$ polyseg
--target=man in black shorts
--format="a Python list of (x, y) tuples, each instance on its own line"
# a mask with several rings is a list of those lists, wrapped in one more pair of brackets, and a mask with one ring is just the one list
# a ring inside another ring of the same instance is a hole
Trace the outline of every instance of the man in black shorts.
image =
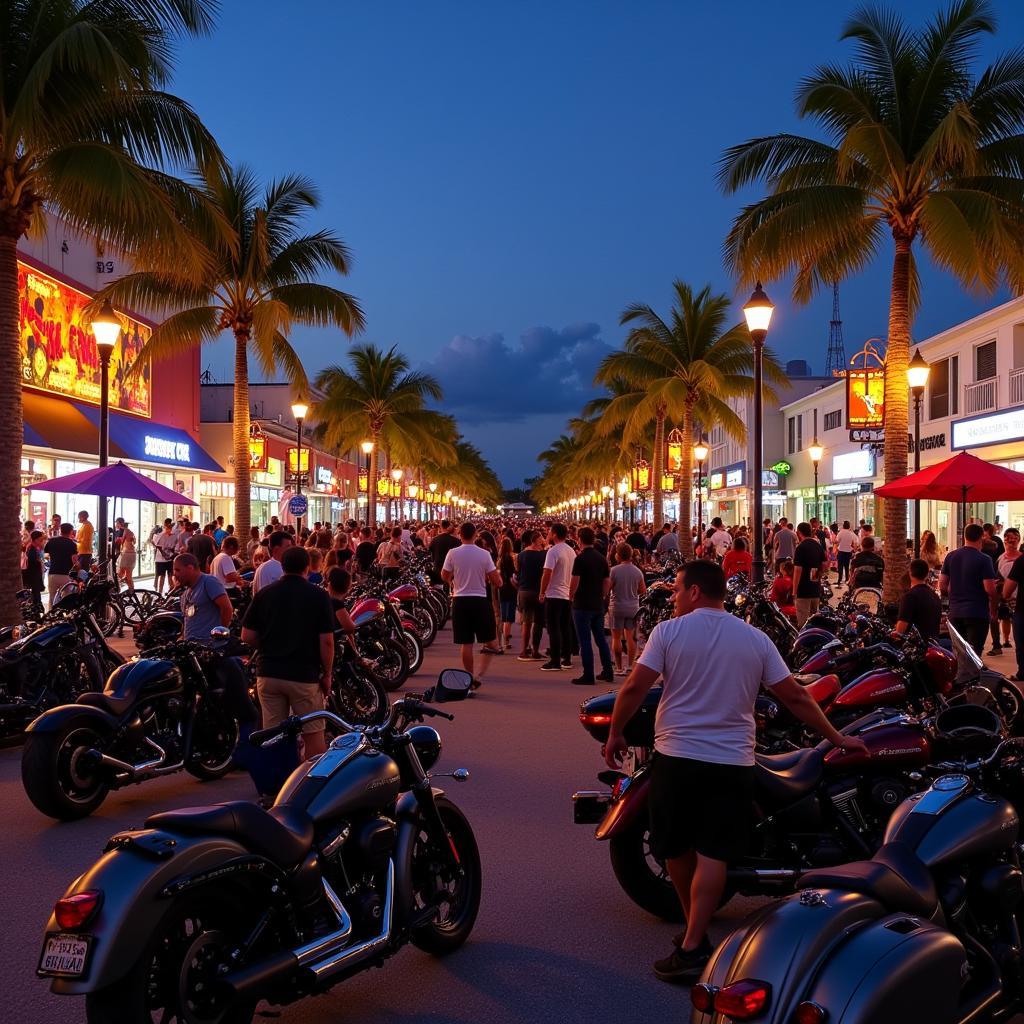
[[(449, 550), (444, 560), (440, 576), (453, 588), (452, 611), (453, 642), (461, 647), (462, 665), (474, 678), (474, 686), (478, 687), (494, 650), (488, 646), (496, 639), (496, 622), (492, 604), (487, 593), (487, 584), (497, 587), (501, 585), (501, 577), (488, 550), (475, 545), (476, 527), (472, 522), (464, 522), (460, 529), (461, 545)], [(479, 670), (474, 674), (474, 640), (484, 644)]]
[(746, 849), (754, 773), (754, 703), (760, 686), (769, 687), (797, 718), (843, 749), (868, 752), (863, 740), (839, 734), (793, 676), (766, 634), (724, 611), (725, 577), (719, 565), (706, 561), (693, 561), (678, 575), (675, 588), (675, 617), (658, 624), (616, 700), (605, 754), (608, 765), (616, 769), (626, 748), (624, 729), (660, 675), (665, 684), (656, 715), (650, 796), (652, 854), (664, 860), (685, 914), (687, 929), (676, 938), (674, 953), (653, 965), (661, 980), (686, 984), (697, 980), (712, 953), (705, 931), (726, 889), (728, 863), (742, 856)]

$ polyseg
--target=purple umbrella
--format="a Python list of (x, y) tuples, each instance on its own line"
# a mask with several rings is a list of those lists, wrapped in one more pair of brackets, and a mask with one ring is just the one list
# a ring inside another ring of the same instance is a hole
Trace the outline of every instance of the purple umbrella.
[(149, 478), (118, 461), (105, 467), (93, 469), (39, 483), (31, 483), (31, 489), (80, 494), (108, 498), (118, 498), (177, 505), (199, 505), (196, 501)]

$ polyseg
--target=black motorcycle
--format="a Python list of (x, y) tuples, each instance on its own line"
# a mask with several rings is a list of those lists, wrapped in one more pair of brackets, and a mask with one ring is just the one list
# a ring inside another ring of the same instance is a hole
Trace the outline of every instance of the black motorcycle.
[(886, 831), (884, 844), (871, 859), (804, 874), (798, 894), (760, 909), (721, 943), (692, 994), (694, 1024), (753, 1018), (764, 1024), (886, 1024), (914, 1020), (937, 1024), (1007, 1021), (1024, 1008), (1021, 930), (1024, 925), (1024, 885), (1018, 843), (1020, 805), (1024, 794), (1024, 740), (1012, 739), (1002, 744), (988, 760), (962, 772), (938, 777), (927, 791), (909, 797), (895, 812)]
[(12, 626), (0, 631), (6, 644), (0, 651), (0, 736), (15, 735), (42, 712), (58, 705), (74, 702), (82, 693), (101, 690), (108, 675), (126, 660), (108, 644), (97, 615), (108, 604), (114, 583), (99, 579), (65, 597), (40, 625)]
[(234, 657), (236, 644), (223, 627), (217, 627), (210, 645), (178, 639), (114, 670), (101, 693), (85, 693), (74, 703), (54, 708), (37, 718), (28, 728), (22, 756), (22, 782), (31, 802), (43, 813), (60, 820), (73, 820), (91, 814), (112, 790), (184, 769), (201, 780), (219, 779), (229, 771), (239, 734), (239, 721), (228, 707), (229, 700), (245, 699), (245, 679)]
[[(452, 718), (428, 704), (465, 698), (472, 682), (468, 673), (448, 669), (429, 693), (396, 700), (383, 726), (355, 728), (325, 710), (303, 718), (324, 718), (345, 730), (319, 759), (298, 766), (268, 812), (253, 803), (239, 802), (167, 812), (150, 816), (144, 829), (114, 835), (101, 858), (81, 875), (57, 902), (48, 923), (38, 973), (51, 979), (55, 994), (85, 995), (88, 1024), (140, 1024), (152, 1021), (248, 1024), (260, 999), (283, 1005), (320, 993), (368, 966), (378, 966), (409, 942), (436, 956), (456, 951), (474, 927), (481, 895), (481, 868), (475, 836), (465, 816), (432, 782), (429, 772), (441, 753), (441, 738), (433, 728), (414, 724), (426, 716)], [(294, 742), (303, 719), (292, 719), (251, 736), (253, 743)], [(469, 773), (459, 768), (451, 777), (465, 780)]]

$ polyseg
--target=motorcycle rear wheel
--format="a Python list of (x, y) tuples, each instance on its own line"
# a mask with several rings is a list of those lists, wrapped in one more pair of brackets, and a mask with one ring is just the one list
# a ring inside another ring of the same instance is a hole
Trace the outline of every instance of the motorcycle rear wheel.
[(408, 655), (409, 661), (409, 675), (414, 675), (422, 665), (424, 654), (424, 645), (416, 634), (410, 630), (403, 628), (402, 635), (402, 639)]
[(201, 781), (214, 781), (223, 777), (230, 771), (233, 765), (233, 753), (238, 743), (239, 735), (239, 725), (235, 719), (225, 714), (202, 714), (201, 718), (195, 722), (195, 747), (192, 757), (186, 764), (186, 771)]
[(58, 820), (69, 821), (87, 817), (104, 801), (110, 788), (97, 769), (84, 767), (82, 759), (88, 749), (98, 748), (107, 738), (91, 718), (74, 719), (58, 732), (27, 733), (22, 753), (22, 780), (25, 791), (33, 805), (42, 813)]
[(404, 646), (389, 640), (384, 643), (382, 649), (374, 660), (374, 671), (386, 690), (390, 692), (400, 689), (408, 677), (410, 668), (408, 655)]

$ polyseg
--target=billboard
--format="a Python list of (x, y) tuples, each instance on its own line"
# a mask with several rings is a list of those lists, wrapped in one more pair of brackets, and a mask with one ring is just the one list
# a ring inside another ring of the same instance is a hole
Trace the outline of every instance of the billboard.
[[(21, 380), (25, 386), (95, 404), (100, 403), (100, 361), (94, 337), (83, 317), (83, 310), (90, 300), (89, 296), (19, 261), (18, 267)], [(137, 378), (127, 380), (125, 375), (151, 334), (149, 327), (120, 313), (122, 330), (110, 360), (110, 406), (137, 415), (149, 416), (151, 412), (150, 371), (147, 366)]]

